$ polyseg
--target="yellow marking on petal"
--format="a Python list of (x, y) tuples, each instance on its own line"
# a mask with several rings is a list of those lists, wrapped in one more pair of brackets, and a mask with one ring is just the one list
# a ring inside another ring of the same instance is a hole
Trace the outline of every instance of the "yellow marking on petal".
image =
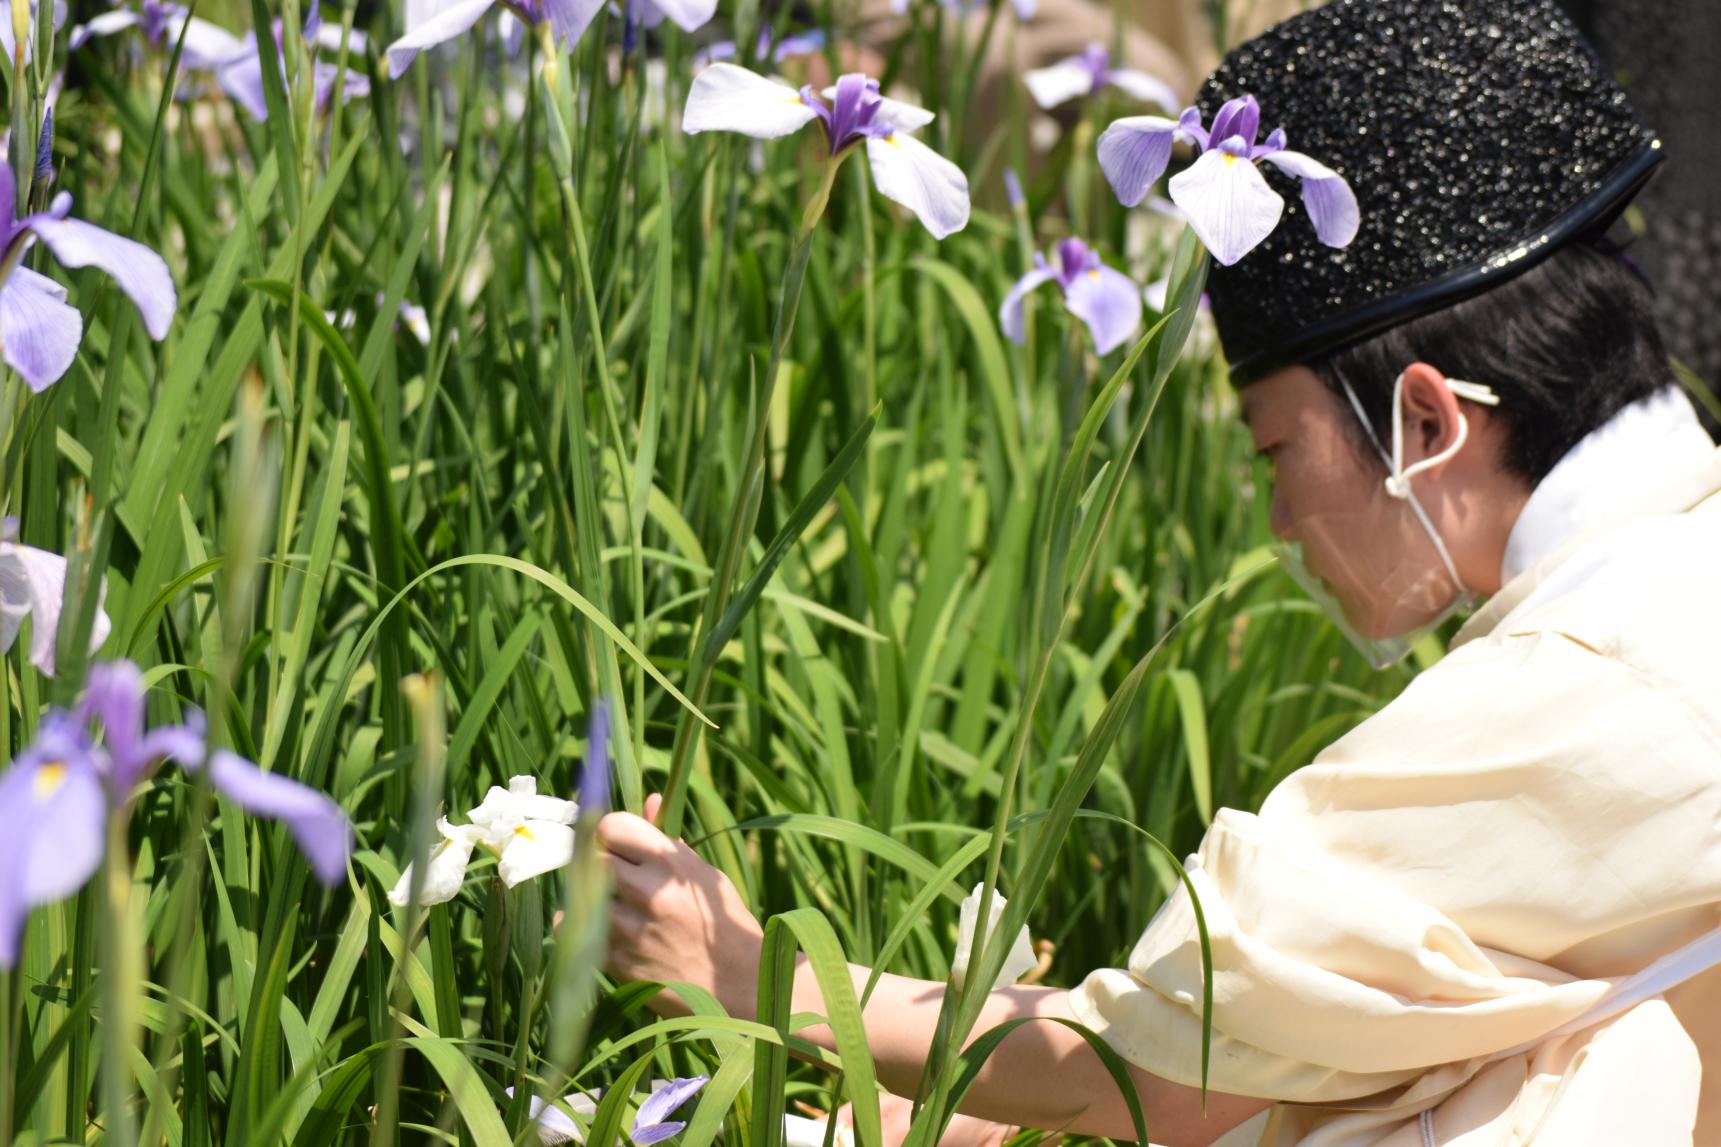
[(515, 835), (524, 837), (529, 840), (536, 841), (537, 838), (526, 825), (521, 825), (515, 829)]
[(32, 795), (36, 801), (45, 801), (51, 798), (64, 784), (69, 771), (66, 765), (60, 762), (51, 762), (40, 766), (32, 779)]
[(1090, 269), (1087, 273), (1091, 279), (1098, 280), (1100, 277), (1098, 269)]
[(882, 137), (884, 141), (896, 147), (900, 148), (901, 146), (899, 142), (895, 139), (894, 134)]
[(1240, 157), (1227, 152), (1223, 154), (1223, 162), (1228, 166), (1237, 162)]

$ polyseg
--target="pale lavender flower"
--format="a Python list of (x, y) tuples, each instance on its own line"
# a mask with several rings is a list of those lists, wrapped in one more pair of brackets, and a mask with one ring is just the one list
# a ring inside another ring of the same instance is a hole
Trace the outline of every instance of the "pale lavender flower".
[(1024, 74), (1024, 82), (1040, 107), (1048, 110), (1074, 99), (1091, 95), (1108, 85), (1117, 88), (1133, 99), (1167, 108), (1175, 108), (1179, 102), (1175, 92), (1165, 82), (1136, 69), (1111, 67), (1108, 52), (1103, 44), (1093, 43), (1081, 53)]
[(47, 211), (14, 217), (15, 185), (10, 165), (0, 164), (0, 337), (4, 361), (19, 372), (33, 392), (41, 392), (65, 374), (75, 357), (83, 336), (81, 313), (66, 303), (66, 287), (21, 265), (27, 248), (39, 239), (62, 265), (69, 268), (97, 267), (108, 273), (137, 306), (151, 339), (164, 339), (176, 308), (176, 291), (167, 267), (159, 255), (141, 244), (69, 216), (73, 197), (64, 191), (54, 197)]
[(596, 819), (608, 811), (610, 799), (610, 775), (609, 742), (611, 724), (609, 701), (599, 698), (593, 705), (588, 721), (587, 751), (581, 770), (578, 791), (582, 819)]
[[(651, 1094), (639, 1106), (629, 1137), (636, 1147), (651, 1147), (685, 1130), (686, 1122), (667, 1119), (709, 1082), (709, 1077), (701, 1076), (653, 1081)], [(529, 1113), (541, 1144), (550, 1145), (585, 1142), (585, 1130), (560, 1108), (534, 1095), (529, 1102)], [(562, 1101), (567, 1108), (589, 1121), (595, 1114), (603, 1093), (602, 1089), (592, 1092), (581, 1092), (565, 1096)], [(504, 1090), (510, 1098), (514, 1095), (513, 1087)]]
[[(329, 796), (291, 779), (265, 772), (230, 751), (207, 751), (202, 717), (194, 713), (185, 725), (144, 728), (145, 687), (141, 671), (128, 661), (93, 666), (84, 698), (74, 712), (52, 711), (43, 719), (37, 739), (0, 780), (0, 821), (9, 827), (0, 837), (0, 968), (15, 966), (23, 927), (32, 908), (70, 896), (91, 877), (102, 860), (108, 816), (125, 811), (135, 790), (161, 761), (171, 759), (192, 772), (207, 768), (215, 790), (248, 812), (284, 821), (320, 882), (331, 886), (342, 877), (352, 846), (352, 829), (343, 811)], [(100, 744), (91, 735), (92, 722), (102, 730)]]
[[(255, 31), (246, 35), (240, 51), (217, 68), (216, 75), (220, 86), (258, 122), (267, 121), (268, 114), (263, 79), (262, 55)], [(335, 63), (313, 58), (313, 106), (319, 114), (330, 105), (337, 79), (342, 77), (343, 68)], [(345, 70), (340, 95), (342, 104), (370, 93), (369, 78), (349, 65)], [(318, 3), (312, 3), (301, 35), (308, 45), (323, 45), (325, 38)], [(275, 62), (285, 87), (287, 80), (280, 22), (275, 20), (271, 28)], [(338, 50), (340, 40), (338, 35), (333, 39)]]
[[(785, 37), (773, 43), (773, 30), (769, 24), (763, 24), (760, 29), (756, 45), (755, 60), (780, 64), (788, 60), (822, 51), (827, 43), (826, 33), (820, 30)], [(734, 40), (713, 41), (693, 56), (693, 66), (696, 71), (714, 62), (733, 60), (736, 56), (738, 46)]]
[(718, 62), (698, 74), (690, 88), (682, 123), (688, 134), (714, 130), (736, 132), (759, 140), (783, 137), (817, 121), (825, 134), (831, 159), (864, 142), (874, 182), (880, 193), (912, 211), (935, 237), (943, 238), (967, 225), (970, 209), (967, 181), (960, 169), (908, 134), (932, 122), (935, 114), (882, 96), (877, 81), (858, 74), (845, 75), (823, 94), (828, 106), (807, 86), (799, 90), (733, 65)]
[[(566, 50), (571, 51), (602, 8), (606, 0), (414, 0), (407, 5), (405, 33), (386, 48), (390, 78), (400, 78), (419, 53), (468, 32), (486, 13), (496, 10), (529, 26), (548, 25), (551, 36)], [(628, 19), (654, 26), (667, 16), (687, 32), (699, 28), (714, 15), (716, 0), (656, 0), (642, 4)]]
[(246, 53), (246, 43), (233, 34), (202, 18), (189, 16), (186, 6), (161, 0), (142, 0), (134, 7), (119, 6), (92, 18), (88, 23), (74, 26), (70, 34), (67, 49), (76, 51), (95, 37), (114, 35), (136, 27), (152, 50), (171, 51), (184, 35), (179, 66), (185, 71), (211, 71)]
[(1121, 202), (1128, 206), (1138, 205), (1168, 165), (1174, 141), (1189, 143), (1201, 152), (1195, 163), (1169, 181), (1171, 199), (1182, 210), (1196, 234), (1218, 263), (1233, 265), (1271, 233), (1282, 216), (1284, 203), (1255, 166), (1262, 159), (1301, 180), (1302, 199), (1319, 240), (1330, 247), (1345, 247), (1354, 239), (1361, 221), (1355, 194), (1341, 175), (1308, 156), (1286, 149), (1286, 133), (1280, 128), (1256, 145), (1261, 110), (1252, 95), (1225, 102), (1206, 130), (1196, 108), (1187, 108), (1178, 121), (1152, 116), (1124, 118), (1113, 123), (1097, 141), (1100, 164)]
[(717, 0), (623, 0), (625, 27), (627, 31), (637, 28), (654, 29), (667, 18), (687, 33), (705, 26), (716, 13)]
[[(8, 651), (16, 640), (26, 616), (33, 618), (29, 660), (45, 675), (52, 676), (55, 671), (55, 651), (64, 598), (67, 560), (62, 556), (12, 541), (16, 534), (16, 518), (0, 519), (0, 655)], [(111, 622), (99, 600), (90, 636), (91, 653), (104, 643), (111, 630)], [(105, 597), (105, 584), (99, 594)]]
[(1141, 323), (1141, 294), (1133, 280), (1103, 263), (1095, 252), (1079, 239), (1071, 238), (1060, 241), (1055, 251), (1055, 265), (1036, 253), (1036, 266), (1015, 283), (1000, 307), (1000, 321), (1006, 336), (1020, 345), (1025, 339), (1023, 301), (1028, 293), (1047, 283), (1056, 283), (1062, 292), (1068, 311), (1088, 326), (1098, 353), (1105, 354), (1125, 342)]

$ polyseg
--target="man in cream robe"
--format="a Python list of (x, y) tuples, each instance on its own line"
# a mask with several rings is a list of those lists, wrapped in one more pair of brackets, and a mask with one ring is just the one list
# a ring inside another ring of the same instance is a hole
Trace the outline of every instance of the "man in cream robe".
[[(1721, 560), (1721, 459), (1681, 393), (1670, 390), (1635, 404), (1587, 438), (1538, 485), (1511, 532), (1503, 588), (1465, 625), (1447, 658), (1419, 676), (1399, 698), (1277, 788), (1257, 815), (1222, 810), (1189, 867), (1210, 931), (1215, 976), (1211, 1088), (1296, 1101), (1237, 1128), (1223, 1143), (1422, 1147), (1425, 1110), (1438, 1144), (1654, 1144), (1691, 1142), (1691, 1112), (1703, 1096), (1695, 1143), (1721, 1144), (1721, 1069), (1703, 1079), (1703, 1061), (1721, 1066), (1721, 971), (1709, 971), (1604, 1023), (1555, 1039), (1539, 1039), (1602, 1001), (1613, 983), (1721, 925), (1721, 608), (1713, 588)], [(1075, 1012), (1134, 1063), (1164, 1078), (1199, 1084), (1201, 961), (1193, 913), (1181, 888), (1144, 933), (1124, 969), (1094, 973), (1074, 995)]]

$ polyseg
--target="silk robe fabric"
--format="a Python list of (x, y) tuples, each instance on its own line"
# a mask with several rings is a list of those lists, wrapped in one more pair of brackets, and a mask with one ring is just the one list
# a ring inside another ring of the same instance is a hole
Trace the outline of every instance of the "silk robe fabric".
[[(1604, 521), (1514, 578), (1462, 630), (1451, 651), (1398, 698), (1277, 788), (1257, 815), (1222, 810), (1188, 867), (1210, 929), (1214, 974), (1212, 1089), (1286, 1101), (1220, 1139), (1224, 1147), (1423, 1147), (1422, 1112), (1432, 1109), (1434, 1143), (1467, 1147), (1649, 1147), (1690, 1143), (1703, 1094), (1697, 1144), (1721, 1144), (1721, 971), (1713, 970), (1610, 1021), (1560, 1039), (1536, 1041), (1596, 1003), (1616, 981), (1721, 924), (1721, 453), (1708, 448), (1682, 470), (1620, 500)], [(1124, 969), (1097, 971), (1074, 992), (1075, 1013), (1135, 1065), (1175, 1082), (1199, 1084), (1202, 998), (1198, 930), (1181, 887), (1144, 932)]]

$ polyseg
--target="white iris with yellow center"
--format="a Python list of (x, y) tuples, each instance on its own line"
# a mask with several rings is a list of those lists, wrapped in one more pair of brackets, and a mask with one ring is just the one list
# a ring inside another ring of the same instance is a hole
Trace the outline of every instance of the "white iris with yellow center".
[[(418, 903), (429, 906), (450, 900), (459, 894), (474, 847), (483, 847), (497, 858), (497, 874), (508, 888), (569, 863), (573, 856), (575, 835), (572, 826), (579, 812), (576, 802), (539, 794), (535, 777), (514, 776), (506, 789), (491, 786), (482, 803), (468, 812), (470, 824), (454, 825), (445, 817), (436, 822), (440, 840), (431, 847)], [(388, 897), (392, 904), (403, 907), (408, 903), (413, 875), (413, 867), (409, 863)]]

